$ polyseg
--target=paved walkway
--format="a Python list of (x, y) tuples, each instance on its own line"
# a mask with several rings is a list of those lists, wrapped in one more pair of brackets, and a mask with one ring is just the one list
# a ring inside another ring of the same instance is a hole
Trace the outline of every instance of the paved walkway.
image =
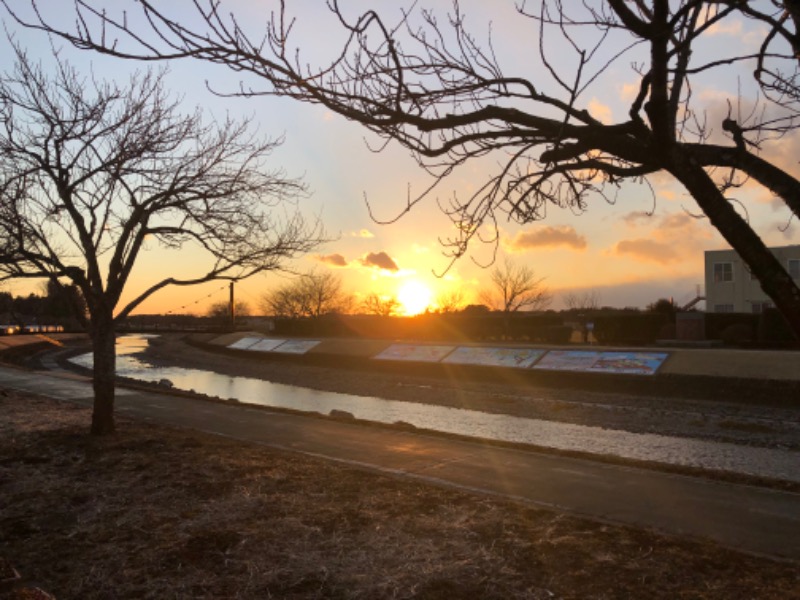
[[(726, 483), (515, 449), (299, 415), (272, 412), (242, 405), (207, 402), (165, 394), (119, 389), (117, 401), (118, 414), (259, 443), (279, 449), (307, 454), (379, 471), (482, 493), (499, 495), (542, 506), (617, 523), (657, 529), (670, 534), (716, 540), (723, 545), (755, 553), (800, 560), (800, 494)], [(86, 380), (75, 375), (34, 373), (0, 366), (0, 387), (22, 390), (90, 405), (92, 389)]]

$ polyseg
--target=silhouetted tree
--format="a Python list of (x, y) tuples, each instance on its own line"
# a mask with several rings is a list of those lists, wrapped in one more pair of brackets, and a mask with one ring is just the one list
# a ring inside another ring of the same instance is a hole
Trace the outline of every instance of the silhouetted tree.
[(436, 304), (440, 313), (454, 313), (460, 311), (465, 305), (465, 294), (461, 288), (457, 288), (441, 294), (436, 297)]
[(468, 316), (473, 316), (473, 317), (490, 315), (491, 309), (487, 306), (483, 304), (470, 304), (461, 309), (461, 314)]
[[(94, 360), (92, 433), (102, 434), (114, 431), (115, 325), (152, 293), (170, 285), (187, 286), (218, 279), (237, 280), (282, 266), (282, 261), (315, 247), (319, 232), (308, 228), (297, 212), (281, 222), (272, 211), (303, 194), (303, 185), (278, 171), (266, 172), (264, 161), (278, 142), (257, 140), (248, 131), (248, 122), (226, 122), (214, 127), (203, 124), (199, 113), (182, 116), (163, 90), (162, 76), (151, 73), (133, 77), (126, 87), (81, 78), (76, 71), (58, 60), (51, 77), (18, 50), (16, 68), (0, 80), (0, 278), (39, 278), (69, 281), (80, 289), (88, 311)], [(145, 242), (173, 249), (185, 247), (208, 259), (205, 267), (193, 274), (183, 265), (170, 276), (146, 286), (124, 306), (118, 305)]]
[(396, 315), (401, 307), (399, 300), (393, 296), (382, 296), (374, 292), (367, 295), (361, 303), (361, 310), (366, 314), (382, 316), (386, 317)]
[(565, 306), (567, 310), (576, 311), (590, 311), (597, 310), (600, 305), (600, 294), (594, 290), (590, 290), (582, 293), (572, 292), (565, 294), (563, 300)]
[(352, 305), (352, 297), (343, 291), (341, 278), (329, 272), (321, 273), (311, 271), (280, 287), (264, 294), (262, 298), (262, 309), (269, 315), (294, 318), (301, 317), (317, 317), (325, 314), (349, 312)]
[(508, 313), (524, 310), (532, 311), (545, 309), (552, 302), (552, 297), (548, 289), (544, 284), (545, 278), (537, 278), (535, 272), (529, 267), (525, 265), (518, 265), (506, 258), (502, 264), (495, 267), (491, 272), (490, 279), (493, 287), (481, 292), (480, 297), (483, 303), (494, 309)]
[(37, 319), (43, 314), (45, 307), (45, 299), (39, 295), (32, 292), (27, 295), (14, 297), (12, 303), (12, 308), (11, 313), (17, 325), (21, 326), (25, 325), (25, 318), (30, 319)]
[[(219, 327), (230, 326), (231, 319), (230, 308), (230, 303), (225, 301), (221, 301), (212, 304), (208, 309), (206, 313)], [(234, 321), (250, 315), (250, 307), (246, 302), (239, 300), (234, 302)]]
[(88, 312), (86, 302), (79, 287), (74, 284), (63, 284), (57, 280), (49, 280), (44, 284), (45, 299), (45, 307), (44, 312), (49, 316), (62, 320), (72, 318), (83, 328), (88, 327)]
[[(69, 29), (38, 12), (27, 19), (28, 24), (62, 36), (76, 45), (127, 58), (168, 59), (190, 57), (224, 65), (264, 82), (261, 90), (245, 84), (235, 92), (241, 95), (276, 94), (323, 106), (410, 150), (421, 166), (442, 180), (460, 165), (494, 152), (500, 167), (470, 197), (453, 197), (445, 210), (455, 223), (456, 236), (445, 240), (445, 249), (454, 260), (463, 255), (474, 238), (503, 218), (523, 224), (543, 219), (550, 205), (583, 212), (590, 198), (606, 195), (611, 200), (621, 183), (663, 173), (682, 185), (723, 238), (736, 250), (800, 338), (800, 288), (727, 196), (748, 179), (763, 188), (800, 218), (800, 180), (779, 165), (776, 146), (784, 135), (796, 132), (799, 112), (800, 10), (796, 1), (746, 2), (739, 0), (664, 0), (573, 2), (554, 0), (518, 4), (519, 19), (531, 24), (525, 35), (538, 40), (539, 55), (501, 65), (490, 40), (481, 44), (470, 31), (458, 0), (446, 20), (432, 11), (404, 11), (399, 22), (388, 22), (377, 7), (351, 19), (334, 0), (328, 4), (347, 36), (343, 46), (330, 61), (316, 68), (294, 47), (293, 22), (282, 1), (263, 32), (255, 32), (214, 1), (195, 0), (190, 11), (147, 0), (135, 3), (145, 18), (132, 18), (120, 8), (115, 14), (97, 0), (76, 0), (75, 28)], [(623, 72), (636, 89), (624, 117), (615, 123), (604, 119), (590, 103), (597, 86), (619, 82)], [(720, 27), (735, 26), (737, 18), (756, 22), (760, 44), (753, 51), (745, 43), (732, 55), (715, 55), (713, 35)], [(752, 72), (755, 85), (739, 87), (741, 97), (728, 103), (727, 114), (716, 115), (708, 97), (694, 92), (704, 80), (726, 80), (732, 89)], [(571, 73), (561, 66), (566, 59), (574, 60)], [(410, 198), (404, 213), (422, 198)]]
[(13, 295), (8, 292), (0, 292), (0, 313), (8, 313), (13, 310)]
[(677, 311), (677, 308), (672, 299), (661, 298), (646, 306), (647, 312), (657, 313), (666, 315), (673, 318)]

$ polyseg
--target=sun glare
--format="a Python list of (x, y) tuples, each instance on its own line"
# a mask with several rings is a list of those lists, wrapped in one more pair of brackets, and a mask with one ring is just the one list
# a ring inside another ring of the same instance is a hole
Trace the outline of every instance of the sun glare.
[(419, 314), (425, 311), (430, 305), (432, 298), (432, 292), (427, 286), (417, 281), (408, 281), (399, 290), (397, 296), (402, 308), (404, 314), (410, 316)]

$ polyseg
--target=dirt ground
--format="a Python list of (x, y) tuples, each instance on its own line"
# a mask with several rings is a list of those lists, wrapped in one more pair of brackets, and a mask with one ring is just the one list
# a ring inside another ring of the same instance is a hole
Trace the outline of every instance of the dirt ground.
[(37, 586), (60, 598), (432, 598), (525, 598), (532, 599), (571, 598), (800, 598), (800, 570), (797, 565), (742, 554), (707, 543), (666, 537), (652, 532), (584, 520), (519, 504), (390, 477), (218, 437), (120, 419), (118, 434), (100, 439), (87, 436), (89, 410), (71, 404), (9, 392), (0, 392), (0, 579), (13, 568), (23, 576), (15, 590), (0, 582), (0, 598), (29, 598), (21, 588)]

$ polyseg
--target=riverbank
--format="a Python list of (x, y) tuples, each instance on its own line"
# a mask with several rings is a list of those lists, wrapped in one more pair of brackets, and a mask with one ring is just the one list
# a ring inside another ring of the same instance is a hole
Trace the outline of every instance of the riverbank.
[[(373, 358), (393, 344), (391, 340), (353, 339), (293, 340), (294, 345), (310, 344), (310, 350), (302, 352), (258, 352), (236, 349), (236, 342), (245, 339), (260, 339), (263, 335), (250, 332), (220, 333), (164, 333), (153, 335), (156, 340), (181, 340), (181, 351), (189, 345), (249, 363), (257, 362), (293, 372), (304, 367), (326, 367), (345, 373), (350, 371), (374, 373), (389, 376), (420, 376), (454, 380), (465, 384), (471, 382), (505, 383), (561, 389), (598, 391), (618, 394), (712, 400), (800, 409), (800, 350), (747, 350), (698, 347), (626, 348), (587, 346), (537, 348), (541, 353), (550, 350), (599, 354), (605, 351), (620, 354), (653, 353), (666, 356), (655, 375), (633, 375), (610, 372), (591, 372), (509, 368), (448, 363), (381, 360)], [(55, 334), (51, 336), (23, 335), (0, 338), (0, 355), (6, 361), (25, 364), (39, 352), (64, 344), (89, 346), (85, 334)]]
[[(773, 397), (774, 403), (738, 401), (726, 396), (698, 399), (691, 395), (640, 394), (605, 391), (602, 384), (579, 388), (551, 385), (536, 385), (511, 368), (503, 370), (491, 380), (470, 379), (421, 373), (412, 369), (385, 370), (335, 366), (290, 360), (276, 360), (256, 354), (219, 353), (179, 335), (164, 335), (152, 339), (141, 358), (152, 365), (202, 369), (236, 377), (248, 377), (325, 391), (457, 408), (637, 433), (649, 433), (769, 448), (800, 450), (800, 425), (797, 408), (792, 407), (789, 398)], [(604, 376), (594, 375), (595, 380)]]
[[(303, 360), (277, 360), (259, 353), (218, 352), (218, 346), (198, 344), (198, 339), (179, 334), (163, 334), (123, 342), (136, 356), (129, 365), (121, 358), (122, 374), (131, 369), (132, 378), (145, 362), (145, 376), (154, 381), (174, 379), (184, 391), (170, 390), (169, 394), (194, 395), (194, 390), (226, 401), (231, 396), (276, 410), (321, 412), (335, 419), (356, 418), (372, 421), (401, 424), (441, 435), (484, 437), (487, 443), (506, 445), (615, 464), (620, 464), (791, 491), (798, 489), (793, 455), (800, 449), (800, 416), (787, 400), (775, 397), (771, 403), (687, 398), (682, 396), (627, 394), (581, 388), (536, 385), (529, 379), (517, 377), (519, 369), (500, 369), (491, 380), (414, 373), (415, 369), (367, 369), (349, 365), (324, 366)], [(40, 367), (77, 369), (68, 356), (89, 350), (83, 344), (27, 361)], [(339, 403), (333, 398), (319, 405), (314, 395), (300, 390), (308, 389), (345, 394)], [(164, 387), (130, 379), (124, 385), (164, 391)], [(272, 382), (290, 386), (276, 398), (280, 388), (271, 388)], [(447, 413), (450, 408), (463, 409), (463, 414)], [(529, 427), (516, 419), (525, 419)]]
[(220, 597), (261, 598), (634, 598), (792, 598), (798, 594), (797, 566), (727, 550), (711, 543), (684, 540), (630, 527), (608, 525), (516, 503), (369, 472), (334, 463), (223, 438), (119, 418), (119, 434), (98, 440), (85, 435), (89, 410), (70, 404), (14, 393), (0, 394), (0, 532), (0, 552), (26, 579), (63, 598)]
[[(198, 339), (178, 334), (167, 334), (124, 343), (137, 353), (130, 367), (120, 365), (123, 372), (132, 367), (131, 378), (144, 360), (153, 381), (174, 378), (182, 388), (228, 399), (237, 389), (252, 402), (278, 407), (271, 410), (293, 410), (330, 411), (299, 388), (346, 394), (339, 406), (332, 399), (333, 418), (358, 418), (382, 421), (389, 415), (396, 415), (386, 423), (411, 423), (417, 428), (473, 438), (483, 430), (489, 443), (518, 444), (544, 452), (641, 467), (786, 490), (797, 490), (793, 455), (800, 447), (800, 417), (785, 398), (771, 398), (771, 402), (716, 400), (667, 395), (614, 393), (582, 387), (536, 385), (528, 378), (518, 376), (520, 369), (499, 369), (490, 380), (415, 373), (416, 369), (363, 369), (351, 364), (328, 366), (256, 353), (219, 352), (219, 345), (198, 344)], [(62, 352), (44, 354), (46, 365), (37, 360), (30, 361), (46, 368), (77, 368), (67, 358), (75, 352), (87, 351), (79, 346)], [(289, 385), (279, 399), (265, 381)], [(449, 408), (465, 409), (458, 422), (450, 422)], [(387, 403), (373, 418), (363, 412), (378, 403)], [(164, 390), (164, 387), (130, 381), (126, 385)], [(516, 417), (526, 419), (530, 426), (518, 431)], [(358, 403), (358, 397), (367, 397), (366, 404)], [(312, 402), (303, 409), (306, 396)], [(593, 379), (604, 379), (604, 375), (594, 374)]]

